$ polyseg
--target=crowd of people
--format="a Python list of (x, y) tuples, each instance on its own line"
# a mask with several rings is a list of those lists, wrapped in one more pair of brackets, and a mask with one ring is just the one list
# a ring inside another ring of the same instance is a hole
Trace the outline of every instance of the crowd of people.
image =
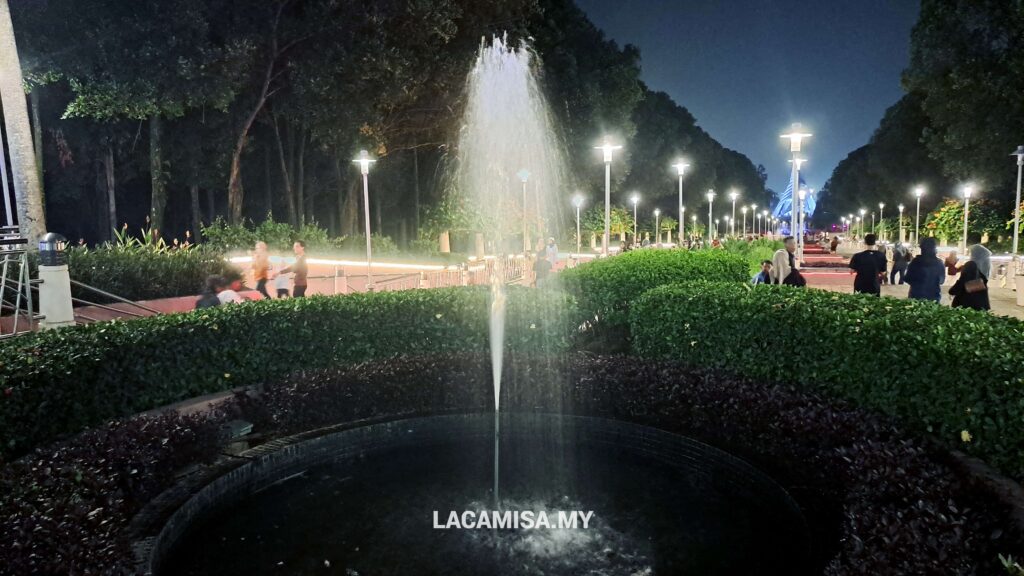
[[(267, 244), (261, 241), (257, 241), (252, 252), (251, 267), (252, 276), (261, 299), (271, 299), (267, 286), (272, 280), (276, 298), (284, 298), (291, 297), (300, 298), (305, 296), (308, 283), (308, 268), (305, 251), (305, 242), (300, 240), (293, 243), (294, 262), (289, 265), (280, 265), (276, 270), (271, 262)], [(238, 292), (243, 288), (240, 280), (230, 282), (222, 276), (216, 275), (208, 277), (203, 292), (195, 305), (196, 309), (208, 308), (224, 304), (239, 303), (247, 300)], [(289, 292), (289, 282), (292, 287)]]

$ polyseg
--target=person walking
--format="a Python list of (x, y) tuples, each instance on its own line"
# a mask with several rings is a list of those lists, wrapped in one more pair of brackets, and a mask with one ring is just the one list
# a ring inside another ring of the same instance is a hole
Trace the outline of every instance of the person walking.
[(273, 280), (277, 299), (289, 297), (289, 274), (282, 271), (275, 275)]
[(978, 266), (979, 272), (987, 278), (991, 278), (992, 276), (991, 251), (981, 244), (976, 244), (970, 247), (970, 257), (971, 261), (976, 262)]
[(554, 237), (549, 237), (545, 250), (545, 257), (550, 263), (553, 270), (558, 262), (558, 248)]
[(266, 299), (271, 299), (266, 287), (269, 277), (270, 265), (267, 244), (262, 241), (256, 241), (252, 259), (252, 267), (253, 278), (256, 283), (256, 290)]
[(987, 284), (989, 279), (981, 272), (979, 263), (973, 259), (963, 266), (958, 279), (949, 290), (949, 294), (953, 296), (952, 307), (972, 308), (978, 310), (990, 310), (990, 304)]
[(831, 240), (829, 247), (831, 254), (835, 254), (840, 242), (837, 235), (834, 235)]
[(927, 237), (920, 242), (920, 254), (909, 262), (905, 278), (906, 283), (910, 285), (909, 294), (909, 299), (929, 300), (937, 303), (941, 301), (941, 287), (944, 281), (946, 272), (944, 264), (937, 256), (935, 238)]
[(897, 242), (893, 250), (893, 265), (889, 281), (890, 284), (896, 284), (896, 277), (899, 273), (899, 284), (903, 286), (910, 259), (909, 252), (906, 247), (902, 242)]
[(948, 276), (956, 276), (959, 272), (958, 266), (959, 258), (956, 250), (953, 248), (947, 256), (944, 261)]
[(876, 238), (874, 234), (870, 233), (865, 235), (864, 242), (866, 246), (865, 250), (857, 253), (852, 256), (848, 265), (852, 274), (856, 274), (853, 287), (855, 293), (872, 294), (876, 296), (881, 296), (880, 276), (885, 273), (887, 261), (884, 254), (878, 252), (875, 248)]
[(294, 273), (292, 296), (296, 298), (304, 298), (307, 287), (308, 266), (306, 262), (305, 247), (304, 241), (298, 240), (293, 243), (293, 251), (296, 257), (295, 263), (281, 270), (279, 274)]

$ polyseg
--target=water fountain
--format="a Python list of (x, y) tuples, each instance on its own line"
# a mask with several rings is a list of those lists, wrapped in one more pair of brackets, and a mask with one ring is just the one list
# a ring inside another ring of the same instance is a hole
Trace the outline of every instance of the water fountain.
[[(182, 575), (272, 573), (307, 574), (700, 574), (707, 576), (751, 573), (792, 575), (802, 517), (779, 486), (745, 463), (701, 443), (663, 431), (624, 422), (562, 414), (562, 406), (549, 405), (558, 381), (529, 382), (509, 377), (505, 399), (529, 386), (545, 399), (544, 413), (514, 411), (502, 406), (502, 374), (515, 372), (521, 365), (504, 366), (507, 296), (500, 257), (491, 284), (489, 327), (494, 413), (454, 414), (381, 422), (324, 434), (275, 453), (254, 455), (253, 462), (205, 487), (176, 512), (163, 531), (157, 548), (173, 548), (155, 572)], [(563, 151), (536, 76), (536, 58), (526, 46), (511, 47), (504, 37), (483, 43), (467, 82), (467, 100), (452, 176), (452, 193), (463, 195), (496, 248), (522, 233), (524, 252), (529, 250), (531, 236), (557, 235), (562, 204), (567, 204), (569, 187)], [(462, 523), (470, 512), (478, 518), (547, 510), (588, 514), (589, 527), (541, 529), (491, 525), (452, 530), (451, 522)], [(493, 457), (493, 476), (486, 465), (487, 457)], [(507, 470), (499, 491), (499, 471)]]

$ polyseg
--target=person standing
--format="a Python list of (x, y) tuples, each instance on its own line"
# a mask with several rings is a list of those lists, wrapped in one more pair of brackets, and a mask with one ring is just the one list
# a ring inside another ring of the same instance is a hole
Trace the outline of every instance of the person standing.
[(558, 248), (554, 237), (549, 237), (545, 250), (545, 257), (550, 263), (552, 270), (556, 267), (558, 260)]
[(987, 285), (988, 279), (981, 271), (979, 263), (972, 258), (961, 270), (959, 278), (949, 290), (949, 294), (953, 296), (952, 307), (961, 307), (979, 310), (990, 310), (990, 304)]
[(957, 251), (954, 249), (949, 253), (944, 261), (948, 276), (955, 276), (959, 273), (958, 264), (959, 259), (958, 256)]
[(269, 277), (270, 265), (267, 244), (262, 241), (256, 241), (255, 248), (252, 258), (252, 267), (253, 278), (256, 283), (256, 290), (266, 299), (271, 299), (266, 287)]
[(866, 249), (853, 255), (850, 260), (849, 265), (851, 272), (856, 274), (853, 287), (855, 293), (872, 294), (879, 297), (881, 290), (879, 279), (881, 274), (885, 273), (885, 256), (875, 249), (876, 236), (870, 233), (864, 236)]
[(552, 266), (551, 262), (545, 257), (545, 252), (542, 250), (537, 252), (535, 261), (533, 266), (534, 278), (534, 287), (539, 288), (543, 287), (546, 283), (550, 273)]
[(304, 297), (307, 287), (308, 266), (306, 262), (305, 247), (304, 241), (298, 240), (293, 243), (293, 251), (296, 257), (295, 263), (281, 270), (280, 274), (294, 273), (292, 296), (296, 298)]
[(891, 284), (896, 284), (896, 275), (899, 274), (899, 285), (904, 284), (906, 274), (910, 259), (909, 253), (902, 242), (898, 242), (895, 246), (893, 252), (893, 265), (889, 282)]
[(946, 272), (944, 264), (937, 256), (935, 239), (931, 237), (921, 239), (920, 248), (920, 254), (909, 262), (905, 278), (906, 283), (910, 285), (909, 294), (909, 299), (929, 300), (937, 303), (941, 301), (941, 287), (944, 281)]
[(834, 235), (832, 238), (829, 246), (831, 254), (835, 254), (839, 245), (840, 241), (839, 242), (838, 236)]

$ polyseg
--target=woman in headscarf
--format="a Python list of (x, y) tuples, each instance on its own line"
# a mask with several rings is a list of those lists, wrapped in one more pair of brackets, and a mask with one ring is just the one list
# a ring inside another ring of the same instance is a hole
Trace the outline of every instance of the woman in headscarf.
[(913, 299), (926, 300), (941, 302), (941, 288), (945, 275), (945, 268), (942, 261), (937, 257), (935, 238), (927, 237), (921, 240), (920, 247), (920, 255), (916, 257), (909, 263), (904, 280), (910, 285), (909, 298)]
[(979, 271), (987, 278), (991, 278), (991, 251), (981, 244), (976, 244), (970, 247), (970, 257), (972, 262), (977, 262)]
[(978, 310), (990, 310), (990, 305), (987, 285), (988, 277), (981, 270), (982, 266), (987, 266), (990, 272), (991, 266), (989, 258), (990, 252), (982, 246), (976, 245), (971, 248), (971, 260), (961, 269), (960, 276), (956, 283), (950, 288), (949, 292), (953, 297), (952, 306), (970, 308)]

